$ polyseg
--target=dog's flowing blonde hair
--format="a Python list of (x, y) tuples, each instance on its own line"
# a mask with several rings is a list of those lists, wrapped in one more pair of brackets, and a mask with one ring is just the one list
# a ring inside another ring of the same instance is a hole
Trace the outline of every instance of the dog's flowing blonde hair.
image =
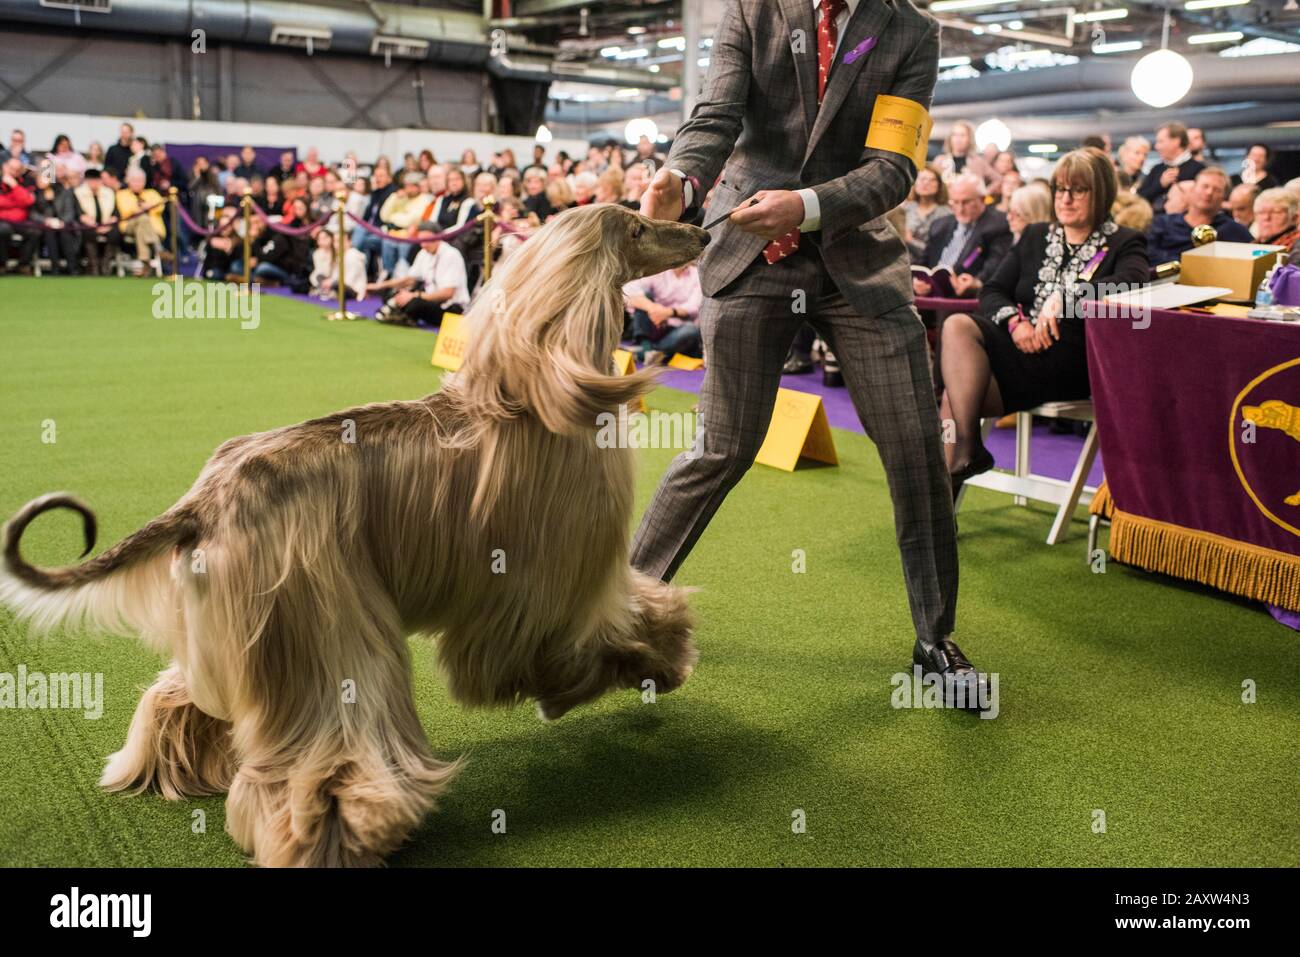
[(5, 528), (0, 599), (35, 628), (78, 626), (136, 632), (173, 660), (139, 702), (124, 748), (109, 759), (101, 784), (115, 790), (157, 789), (167, 798), (228, 791), (227, 830), (262, 864), (374, 864), (400, 845), (459, 767), (433, 758), (414, 708), (407, 634), (437, 634), (439, 663), (454, 698), (467, 705), (509, 705), (530, 697), (549, 719), (612, 688), (640, 687), (648, 679), (663, 693), (683, 682), (696, 661), (684, 592), (628, 567), (628, 530), (633, 504), (633, 464), (628, 450), (596, 447), (596, 418), (649, 389), (649, 375), (613, 376), (610, 355), (622, 323), (621, 283), (693, 260), (704, 242), (702, 229), (648, 220), (617, 205), (568, 211), (541, 230), (510, 259), (469, 312), (473, 339), (462, 367), (443, 391), (415, 401), (372, 404), (222, 444), (180, 501), (138, 532), (83, 564), (50, 571), (27, 564), (18, 550), (23, 529), (42, 512), (63, 506), (83, 515), (89, 552), (96, 526), (90, 508), (66, 493), (46, 496), (24, 506)]

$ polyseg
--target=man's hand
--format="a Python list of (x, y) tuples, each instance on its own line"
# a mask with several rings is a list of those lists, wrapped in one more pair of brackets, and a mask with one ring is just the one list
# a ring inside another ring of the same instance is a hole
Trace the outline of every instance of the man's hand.
[(665, 167), (659, 169), (647, 190), (642, 194), (640, 212), (651, 219), (675, 221), (679, 219), (684, 211), (684, 203), (682, 180)]
[(912, 281), (915, 296), (928, 297), (931, 293), (933, 288), (931, 283), (922, 279), (914, 277)]
[(661, 325), (669, 319), (673, 315), (673, 310), (667, 306), (651, 303), (645, 311), (653, 323), (657, 326)]
[(390, 301), (397, 307), (402, 307), (416, 297), (414, 292), (408, 290), (404, 290), (391, 297)]
[(1168, 188), (1178, 180), (1180, 170), (1176, 167), (1168, 167), (1162, 174), (1160, 180), (1162, 187)]
[(799, 227), (805, 217), (804, 200), (793, 190), (761, 190), (753, 198), (738, 206), (729, 216), (729, 220), (741, 230), (772, 241)]
[(982, 287), (982, 283), (974, 274), (965, 273), (954, 275), (953, 282), (953, 288), (958, 297), (965, 297), (970, 293), (978, 293)]

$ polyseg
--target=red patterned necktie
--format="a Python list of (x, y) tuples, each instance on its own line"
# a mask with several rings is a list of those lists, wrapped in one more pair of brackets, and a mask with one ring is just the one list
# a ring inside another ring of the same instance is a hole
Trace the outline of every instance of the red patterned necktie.
[[(836, 20), (846, 6), (846, 0), (821, 0), (819, 10), (818, 35), (818, 104), (822, 103), (829, 73), (832, 67), (838, 36)], [(774, 264), (799, 249), (800, 232), (797, 228), (768, 243), (762, 251), (767, 264)]]

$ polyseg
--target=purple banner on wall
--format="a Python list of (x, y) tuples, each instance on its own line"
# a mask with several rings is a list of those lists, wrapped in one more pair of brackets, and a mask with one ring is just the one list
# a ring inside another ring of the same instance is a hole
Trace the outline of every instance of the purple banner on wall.
[[(186, 182), (194, 162), (200, 155), (205, 157), (220, 170), (223, 159), (230, 154), (239, 155), (242, 147), (238, 146), (199, 144), (185, 144), (165, 143), (168, 154), (179, 169), (184, 170)], [(262, 170), (263, 175), (278, 166), (281, 153), (287, 151), (293, 153), (297, 162), (297, 147), (255, 147), (256, 165)]]

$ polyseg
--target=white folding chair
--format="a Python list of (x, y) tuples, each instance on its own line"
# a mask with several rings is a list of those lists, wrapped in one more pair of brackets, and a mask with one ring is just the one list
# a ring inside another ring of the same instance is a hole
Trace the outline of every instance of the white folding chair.
[[(955, 510), (960, 510), (968, 486), (972, 486), (1011, 494), (1016, 505), (1026, 505), (1029, 499), (1059, 506), (1046, 540), (1047, 545), (1055, 544), (1063, 538), (1077, 506), (1090, 504), (1097, 488), (1085, 484), (1097, 456), (1098, 442), (1093, 406), (1090, 400), (1050, 403), (1016, 414), (1016, 452), (1014, 469), (1010, 472), (995, 469), (972, 478), (963, 484), (955, 503)], [(1030, 442), (1034, 415), (1089, 422), (1089, 427), (1070, 479), (1064, 480), (1033, 474), (1030, 465)], [(981, 432), (986, 441), (995, 421), (987, 418), (981, 424)]]

